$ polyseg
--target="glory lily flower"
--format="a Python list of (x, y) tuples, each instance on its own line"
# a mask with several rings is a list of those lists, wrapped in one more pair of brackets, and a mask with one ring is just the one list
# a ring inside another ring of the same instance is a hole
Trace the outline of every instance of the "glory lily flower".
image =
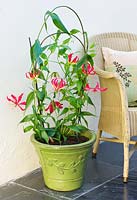
[(87, 75), (95, 75), (96, 73), (93, 66), (92, 66), (88, 63), (86, 67), (83, 63), (82, 68), (82, 72)]
[(25, 77), (32, 80), (38, 77), (40, 73), (39, 71), (37, 72), (27, 72), (25, 75), (27, 76)]
[[(17, 97), (15, 95), (11, 94), (11, 98), (7, 97), (7, 100), (13, 103), (14, 104), (16, 105), (14, 106), (18, 106), (23, 112), (25, 109), (25, 107), (24, 107), (26, 104), (26, 102), (24, 101), (21, 102), (23, 95), (23, 93), (20, 93), (22, 94)], [(23, 106), (23, 107), (22, 108), (22, 106)]]
[(84, 89), (86, 91), (88, 91), (92, 89), (88, 83), (87, 83)]
[(93, 88), (91, 88), (92, 92), (99, 92), (97, 91), (103, 92), (107, 90), (107, 88), (101, 88), (98, 82), (97, 82), (96, 86)]
[(52, 101), (49, 105), (45, 110), (46, 111), (50, 110), (48, 111), (51, 113), (53, 113), (56, 107), (60, 109), (64, 108), (63, 107), (63, 103), (62, 105), (60, 102), (56, 101)]
[(93, 92), (99, 92), (97, 91), (103, 92), (107, 90), (107, 88), (101, 88), (98, 82), (97, 82), (96, 86), (93, 88), (92, 89), (88, 83), (87, 83), (84, 89), (86, 91), (90, 91), (91, 90)]
[(60, 90), (64, 87), (66, 86), (66, 82), (62, 79), (58, 78), (53, 78), (51, 81), (53, 88), (54, 86), (55, 91), (59, 91)]
[(79, 60), (78, 56), (77, 56), (72, 59), (73, 53), (72, 53), (68, 55), (68, 62), (72, 64), (76, 64)]

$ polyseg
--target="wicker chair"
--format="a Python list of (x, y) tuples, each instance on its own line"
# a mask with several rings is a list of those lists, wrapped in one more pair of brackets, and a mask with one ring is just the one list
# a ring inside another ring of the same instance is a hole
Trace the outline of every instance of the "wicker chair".
[[(123, 181), (125, 184), (128, 180), (129, 163), (129, 159), (137, 148), (137, 141), (132, 140), (131, 136), (137, 136), (137, 107), (128, 107), (127, 98), (124, 85), (117, 74), (109, 72), (104, 71), (104, 62), (101, 50), (101, 47), (107, 47), (111, 48), (115, 50), (128, 51), (137, 51), (137, 35), (126, 33), (121, 33), (116, 32), (112, 33), (106, 33), (94, 36), (90, 40), (95, 43), (96, 47), (96, 52), (97, 54), (95, 58), (95, 66), (97, 66), (96, 71), (99, 77), (100, 83), (102, 87), (106, 87), (108, 88), (107, 92), (101, 92), (101, 109), (99, 122), (98, 127), (97, 139), (93, 148), (92, 157), (95, 158), (96, 156), (100, 140), (101, 141), (106, 141), (111, 142), (122, 143), (124, 148), (124, 153), (123, 176)], [(102, 137), (102, 130), (112, 135), (113, 138)], [(129, 144), (132, 144), (133, 146), (129, 152)]]

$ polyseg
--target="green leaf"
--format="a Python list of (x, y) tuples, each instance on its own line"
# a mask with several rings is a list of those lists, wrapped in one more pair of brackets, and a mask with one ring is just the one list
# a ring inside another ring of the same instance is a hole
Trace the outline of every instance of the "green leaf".
[(44, 62), (42, 60), (39, 56), (36, 60), (39, 66)]
[(75, 107), (77, 107), (77, 99), (74, 97), (68, 97), (68, 100), (71, 105)]
[(42, 131), (41, 134), (42, 138), (46, 141), (47, 144), (49, 142), (49, 138), (47, 133), (45, 132), (47, 131)]
[(87, 55), (87, 59), (93, 67), (94, 63), (94, 62), (91, 56), (92, 55)]
[(46, 15), (44, 15), (44, 26), (47, 32), (47, 24), (46, 19)]
[(45, 84), (42, 86), (42, 90), (45, 95), (46, 98), (47, 96), (47, 92)]
[(83, 84), (81, 80), (78, 80), (77, 82), (77, 86), (78, 92), (80, 92), (82, 88)]
[(95, 116), (95, 115), (91, 113), (86, 111), (82, 111), (81, 114), (83, 116)]
[(95, 47), (95, 43), (93, 43), (90, 45), (90, 49), (94, 48)]
[(88, 130), (85, 126), (78, 124), (77, 127), (80, 131), (83, 131)]
[(77, 29), (72, 29), (70, 32), (71, 35), (73, 35), (79, 32), (81, 32)]
[(48, 49), (52, 52), (50, 53), (54, 53), (56, 49), (57, 45), (57, 43), (54, 43), (50, 45)]
[(67, 113), (69, 110), (67, 107), (65, 108), (64, 108), (60, 115), (60, 116)]
[(30, 51), (32, 63), (34, 63), (34, 61), (38, 61), (38, 59), (43, 50), (41, 46), (40, 41), (37, 39), (34, 44), (31, 48)]
[(52, 137), (56, 134), (56, 130), (53, 128), (47, 128), (45, 129), (47, 134), (48, 134), (48, 136)]
[(57, 54), (62, 55), (67, 51), (68, 48), (66, 47), (62, 47), (64, 48), (59, 49), (59, 53)]
[(39, 100), (43, 101), (45, 97), (45, 93), (42, 89), (42, 91), (37, 91), (36, 94)]
[[(36, 115), (38, 116), (36, 116), (39, 121), (43, 123), (45, 123), (45, 120), (42, 118), (44, 117), (38, 114)], [(42, 129), (43, 131), (43, 126)]]
[(44, 60), (43, 67), (44, 65), (47, 66), (48, 64), (48, 60)]
[(84, 100), (83, 99), (79, 97), (77, 100), (77, 108), (81, 108), (82, 105), (84, 105)]
[(78, 62), (76, 66), (77, 69), (79, 69), (82, 65), (86, 63), (87, 59), (87, 54), (83, 56)]
[(24, 133), (28, 132), (29, 131), (34, 127), (32, 126), (28, 126), (24, 128)]
[(61, 34), (61, 32), (62, 31), (58, 30), (56, 35), (55, 42), (57, 42)]
[(30, 115), (26, 115), (20, 122), (21, 123), (28, 122), (32, 120), (34, 116), (33, 114), (28, 114)]
[(63, 44), (68, 44), (71, 38), (67, 38), (67, 39), (63, 41)]
[(42, 48), (42, 52), (46, 50), (51, 44), (50, 44), (48, 45), (47, 45), (43, 47)]
[(46, 65), (42, 65), (41, 68), (42, 72), (43, 70), (49, 73), (49, 70)]
[(27, 109), (31, 104), (34, 99), (34, 92), (33, 91), (29, 93), (27, 97), (25, 109)]
[(90, 55), (92, 58), (96, 56), (96, 53), (91, 53)]
[(38, 77), (40, 79), (45, 80), (45, 77), (43, 73), (41, 71)]
[(87, 95), (86, 97), (87, 103), (94, 106), (94, 105), (90, 97)]
[(89, 49), (89, 53), (90, 51), (89, 55), (93, 54), (91, 53), (96, 54), (96, 51), (93, 49)]
[(59, 17), (56, 13), (53, 13), (49, 11), (47, 11), (47, 14), (51, 17), (54, 24), (57, 28), (64, 32), (69, 34), (68, 30), (67, 30)]
[(88, 123), (86, 119), (85, 119), (83, 115), (82, 118), (84, 121), (87, 127), (88, 127)]
[(37, 114), (36, 107), (35, 105), (32, 105), (33, 113), (36, 115)]
[(67, 140), (67, 138), (64, 134), (63, 137), (64, 142), (68, 141)]
[(41, 56), (42, 59), (46, 59), (47, 61), (48, 58), (46, 54), (44, 53), (42, 53)]
[(67, 127), (76, 132), (80, 132), (79, 128), (76, 126), (72, 125)]
[(65, 119), (67, 120), (64, 122), (72, 120), (75, 116), (76, 118), (77, 113), (73, 113), (69, 114)]

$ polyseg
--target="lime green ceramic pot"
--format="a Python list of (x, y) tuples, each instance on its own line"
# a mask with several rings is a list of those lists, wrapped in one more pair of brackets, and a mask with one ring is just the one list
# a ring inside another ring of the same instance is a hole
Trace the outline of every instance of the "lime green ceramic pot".
[(31, 136), (31, 140), (34, 145), (39, 157), (45, 183), (48, 188), (59, 191), (69, 191), (77, 189), (81, 187), (83, 180), (84, 174), (84, 170), (86, 162), (87, 155), (91, 148), (94, 142), (96, 137), (95, 134), (90, 131), (87, 131), (83, 134), (90, 139), (86, 142), (80, 144), (70, 145), (53, 145), (43, 144), (34, 139), (34, 135)]

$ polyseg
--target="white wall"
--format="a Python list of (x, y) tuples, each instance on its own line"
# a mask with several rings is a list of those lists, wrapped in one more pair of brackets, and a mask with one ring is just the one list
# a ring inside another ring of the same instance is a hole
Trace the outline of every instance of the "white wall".
[[(18, 125), (22, 115), (23, 114), (6, 101), (6, 96), (12, 93), (19, 95), (23, 91), (25, 92), (26, 88), (28, 88), (28, 83), (25, 78), (24, 74), (28, 69), (30, 63), (29, 56), (29, 48), (28, 37), (35, 38), (37, 34), (43, 18), (43, 16), (46, 10), (51, 9), (58, 5), (68, 5), (75, 9), (80, 15), (86, 29), (90, 36), (97, 33), (112, 31), (123, 31), (137, 33), (137, 28), (136, 24), (137, 16), (137, 0), (132, 0), (128, 1), (122, 0), (95, 0), (97, 1), (89, 0), (56, 0), (58, 1), (52, 0), (48, 1), (44, 0), (5, 0), (6, 1), (0, 0), (0, 71), (1, 75), (0, 80), (0, 153), (0, 185), (10, 180), (21, 176), (39, 166), (35, 152), (29, 140), (29, 134), (27, 135), (23, 134), (22, 127)], [(75, 26), (75, 20), (71, 19), (67, 14), (64, 18), (70, 23)], [(91, 121), (90, 128), (93, 125), (93, 121)], [(97, 123), (92, 127), (97, 128)]]

